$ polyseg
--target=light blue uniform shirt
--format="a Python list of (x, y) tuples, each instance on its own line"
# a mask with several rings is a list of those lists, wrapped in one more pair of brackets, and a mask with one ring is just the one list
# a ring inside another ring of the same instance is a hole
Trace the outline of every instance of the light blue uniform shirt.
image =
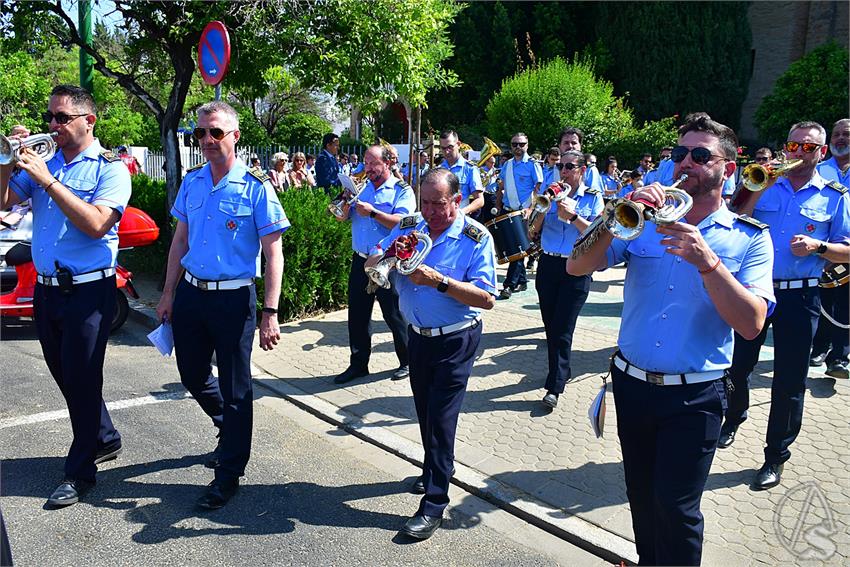
[(794, 193), (786, 177), (780, 177), (773, 186), (766, 190), (754, 207), (753, 217), (769, 225), (775, 253), (774, 278), (778, 280), (787, 280), (820, 277), (827, 260), (815, 254), (799, 257), (791, 254), (790, 239), (796, 235), (805, 235), (821, 241), (850, 243), (850, 218), (848, 193), (842, 193), (826, 185), (826, 181), (816, 171), (809, 183)]
[[(557, 203), (552, 203), (543, 221), (541, 236), (541, 246), (545, 252), (564, 254), (569, 254), (572, 250), (574, 242), (582, 233), (571, 223), (561, 220), (557, 213)], [(581, 217), (591, 222), (600, 215), (604, 207), (604, 202), (599, 191), (589, 189), (582, 184), (571, 198), (576, 201), (575, 212)], [(545, 190), (541, 185), (541, 193)]]
[(655, 174), (652, 179), (664, 186), (670, 186), (674, 180), (674, 176), (675, 164), (672, 159), (667, 158), (661, 161), (659, 164)]
[[(536, 184), (543, 182), (543, 177), (542, 170), (539, 164), (530, 158), (526, 152), (518, 162), (514, 157), (504, 164), (500, 172), (500, 178), (503, 182), (503, 205), (513, 210), (518, 210), (527, 206), (530, 202), (530, 198)], [(519, 202), (513, 202), (511, 197), (504, 182), (508, 171), (508, 163), (510, 163), (513, 171), (513, 177), (517, 192)]]
[[(451, 226), (444, 231), (433, 243), (433, 247), (423, 263), (455, 281), (469, 282), (481, 289), (496, 295), (495, 254), (490, 234), (481, 224), (465, 215), (459, 214)], [(399, 308), (406, 321), (416, 326), (429, 328), (446, 326), (477, 318), (482, 309), (465, 305), (448, 295), (428, 286), (415, 286), (409, 277), (396, 274), (395, 284), (399, 297)], [(427, 222), (418, 215), (417, 224), (402, 230), (398, 224), (387, 237), (383, 239), (375, 250), (386, 250), (398, 236), (415, 230), (428, 234)], [(479, 241), (464, 232), (465, 227), (479, 236)]]
[(458, 177), (462, 198), (460, 205), (462, 207), (466, 206), (469, 202), (471, 195), (476, 192), (484, 192), (478, 167), (468, 161), (460, 156), (453, 166), (449, 166), (447, 160), (443, 160), (439, 167), (448, 169)]
[(603, 195), (612, 198), (617, 195), (618, 185), (618, 180), (606, 173), (602, 174), (603, 188)]
[(349, 175), (354, 175), (362, 173), (364, 170), (364, 164), (361, 162), (357, 162), (359, 163), (355, 166), (349, 166), (350, 171)]
[(259, 275), (257, 260), (261, 247), (260, 237), (279, 231), (286, 232), (290, 224), (272, 186), (268, 181), (262, 182), (251, 174), (242, 161), (238, 161), (227, 174), (214, 186), (209, 163), (188, 172), (184, 178), (171, 212), (175, 219), (188, 224), (188, 249), (180, 264), (191, 274), (200, 280), (217, 281), (251, 278)]
[(842, 173), (834, 156), (829, 159), (817, 165), (817, 171), (822, 177), (828, 181), (835, 181), (849, 188), (850, 188), (850, 166)]
[(604, 186), (601, 175), (596, 165), (586, 169), (584, 176), (584, 183), (587, 187), (598, 190), (599, 192), (603, 191)]
[[(419, 175), (424, 174), (429, 168), (427, 164), (421, 168), (417, 165), (413, 165), (413, 172), (410, 183), (413, 187), (416, 185)], [(410, 170), (410, 164), (406, 164), (402, 167), (401, 172), (405, 179), (407, 178)]]
[[(629, 241), (615, 239), (607, 251), (608, 266), (612, 266), (624, 261), (628, 262), (624, 291), (623, 312), (618, 345), (624, 357), (634, 365), (645, 370), (664, 373), (684, 373), (723, 370), (731, 365), (733, 349), (733, 330), (721, 317), (705, 289), (697, 267), (674, 255), (666, 253), (660, 242), (664, 235), (657, 233), (655, 223), (648, 222), (644, 230), (635, 240)], [(772, 284), (773, 254), (769, 232), (736, 218), (724, 205), (697, 225), (703, 238), (738, 282), (753, 294), (766, 300), (770, 311), (775, 303)]]
[(617, 198), (623, 198), (629, 193), (634, 191), (635, 190), (634, 186), (630, 183), (629, 184), (623, 185), (620, 189), (617, 194)]
[[(416, 208), (414, 193), (408, 185), (402, 183), (394, 175), (390, 175), (387, 181), (376, 189), (370, 180), (359, 196), (360, 201), (371, 203), (378, 211), (388, 214), (410, 215)], [(389, 234), (391, 230), (369, 216), (362, 216), (355, 211), (356, 207), (352, 206), (349, 214), (352, 224), (352, 249), (361, 254), (367, 254), (378, 242)]]
[[(32, 255), (36, 271), (42, 275), (53, 276), (56, 272), (56, 262), (76, 275), (83, 274), (115, 266), (118, 248), (117, 223), (101, 238), (95, 239), (85, 234), (72, 224), (44, 188), (34, 182), (26, 172), (21, 171), (10, 179), (10, 187), (22, 201), (31, 198), (33, 215)], [(119, 158), (112, 162), (102, 155), (103, 147), (96, 140), (66, 165), (61, 148), (46, 164), (48, 171), (79, 198), (90, 204), (110, 207), (123, 215), (131, 194), (131, 183), (129, 171)]]
[(541, 168), (543, 179), (540, 187), (539, 192), (541, 192), (554, 182), (559, 181), (561, 172), (555, 167), (544, 164)]

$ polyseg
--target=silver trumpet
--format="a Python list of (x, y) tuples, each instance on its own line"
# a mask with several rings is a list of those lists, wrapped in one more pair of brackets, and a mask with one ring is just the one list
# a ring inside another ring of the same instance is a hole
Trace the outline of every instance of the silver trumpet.
[(56, 133), (48, 134), (36, 134), (28, 136), (24, 138), (10, 138), (0, 135), (0, 165), (7, 165), (14, 164), (19, 160), (20, 152), (23, 148), (28, 148), (33, 151), (45, 161), (49, 160), (55, 155), (57, 148), (55, 140)]
[(602, 216), (604, 224), (613, 237), (624, 240), (632, 240), (638, 237), (643, 230), (647, 220), (659, 225), (671, 224), (681, 219), (689, 212), (693, 205), (692, 197), (686, 192), (676, 188), (681, 183), (689, 177), (684, 173), (670, 187), (665, 190), (665, 204), (657, 209), (643, 202), (638, 202), (623, 198), (611, 200), (605, 207)]
[(562, 182), (555, 182), (548, 187), (545, 191), (534, 196), (534, 211), (541, 214), (546, 214), (549, 210), (552, 203), (564, 200), (569, 194), (572, 189), (568, 183)]
[(365, 268), (367, 276), (377, 285), (386, 289), (390, 288), (389, 272), (394, 269), (403, 275), (408, 275), (415, 271), (426, 258), (432, 247), (432, 241), (427, 234), (417, 231), (413, 231), (396, 238), (375, 266)]

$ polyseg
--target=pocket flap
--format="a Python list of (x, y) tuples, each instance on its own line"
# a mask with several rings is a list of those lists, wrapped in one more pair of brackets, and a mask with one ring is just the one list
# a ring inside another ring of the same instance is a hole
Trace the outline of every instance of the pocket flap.
[(250, 203), (239, 201), (224, 201), (224, 200), (219, 203), (219, 211), (220, 211), (230, 216), (238, 217), (249, 216), (252, 214), (252, 208)]

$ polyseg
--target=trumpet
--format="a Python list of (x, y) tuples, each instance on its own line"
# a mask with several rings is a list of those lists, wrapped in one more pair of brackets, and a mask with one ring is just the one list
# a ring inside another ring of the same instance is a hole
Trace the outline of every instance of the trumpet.
[(746, 166), (741, 173), (743, 186), (751, 192), (759, 192), (765, 190), (774, 184), (779, 177), (786, 175), (790, 170), (800, 166), (803, 162), (800, 158), (787, 161), (779, 161), (768, 164), (764, 166), (756, 163), (752, 163)]
[(14, 164), (19, 160), (20, 152), (23, 148), (28, 148), (33, 151), (45, 161), (49, 160), (55, 155), (57, 147), (55, 140), (56, 133), (38, 134), (28, 136), (24, 138), (10, 138), (0, 135), (0, 165), (7, 165)]
[(328, 206), (328, 211), (338, 219), (343, 220), (346, 216), (345, 206), (354, 206), (358, 200), (359, 196), (366, 184), (365, 173), (351, 177), (339, 172), (338, 177), (343, 186), (343, 190), (339, 194)]
[(693, 205), (692, 197), (686, 192), (676, 187), (688, 178), (687, 174), (682, 174), (670, 187), (665, 190), (665, 203), (661, 208), (656, 208), (643, 201), (634, 201), (623, 198), (612, 200), (606, 205), (602, 216), (605, 226), (614, 237), (623, 240), (632, 240), (638, 237), (643, 230), (646, 221), (651, 221), (659, 225), (671, 224), (681, 219), (689, 212)]
[(390, 288), (389, 272), (394, 269), (403, 275), (408, 275), (415, 271), (428, 255), (432, 248), (432, 241), (427, 234), (417, 231), (413, 231), (407, 234), (401, 235), (395, 239), (376, 265), (365, 268), (366, 273), (370, 280), (379, 286), (386, 289)]
[(534, 195), (534, 211), (541, 214), (546, 214), (549, 210), (552, 203), (564, 200), (569, 194), (572, 189), (568, 183), (564, 182), (553, 182), (544, 192)]

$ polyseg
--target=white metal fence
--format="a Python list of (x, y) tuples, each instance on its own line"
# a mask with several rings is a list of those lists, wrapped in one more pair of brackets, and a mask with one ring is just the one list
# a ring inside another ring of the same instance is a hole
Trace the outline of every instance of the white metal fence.
[[(321, 150), (320, 146), (297, 145), (288, 147), (280, 146), (237, 146), (237, 155), (247, 164), (252, 156), (259, 157), (263, 169), (267, 170), (271, 168), (271, 158), (275, 153), (284, 152), (288, 154), (291, 163), (293, 154), (300, 151), (306, 155), (311, 154), (316, 157)], [(153, 179), (162, 180), (166, 179), (164, 170), (165, 158), (163, 152), (157, 152), (147, 151), (144, 160), (144, 173)], [(201, 149), (197, 147), (188, 147), (184, 146), (180, 148), (183, 171), (205, 161)], [(362, 159), (363, 149), (359, 146), (341, 146), (340, 151), (348, 155), (355, 153)]]

